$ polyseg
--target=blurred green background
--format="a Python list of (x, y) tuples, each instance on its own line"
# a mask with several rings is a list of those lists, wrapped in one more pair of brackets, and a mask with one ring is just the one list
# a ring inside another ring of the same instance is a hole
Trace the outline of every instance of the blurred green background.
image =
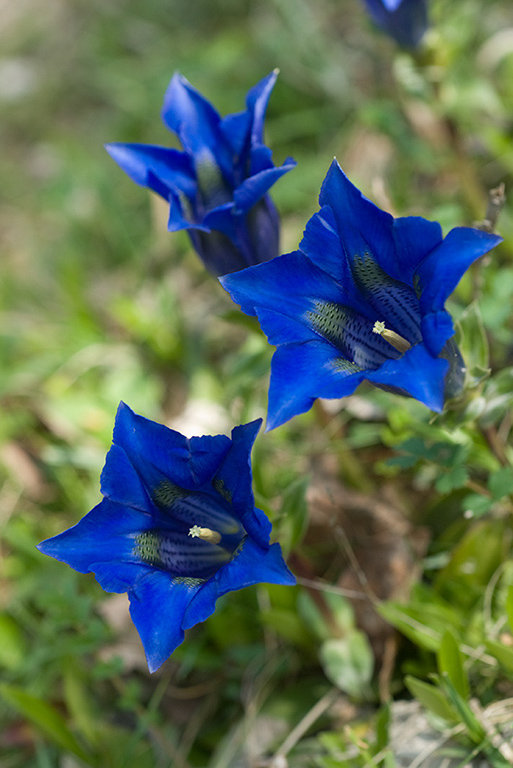
[[(498, 227), (506, 242), (463, 280), (451, 305), (456, 315), (476, 298), (483, 317), (471, 308), (462, 319), (476, 387), (451, 424), (431, 424), (423, 406), (367, 388), (334, 409), (323, 406), (257, 441), (254, 454), (255, 493), (303, 584), (295, 588), (263, 586), (227, 596), (212, 619), (195, 629), (158, 675), (148, 675), (140, 643), (128, 617), (126, 596), (106, 596), (94, 580), (37, 553), (35, 543), (77, 522), (99, 499), (99, 480), (118, 402), (188, 434), (227, 433), (237, 423), (264, 415), (271, 348), (252, 325), (245, 322), (191, 250), (185, 234), (167, 234), (165, 206), (126, 178), (102, 148), (107, 141), (134, 141), (179, 146), (158, 119), (163, 95), (173, 71), (180, 70), (223, 114), (242, 110), (246, 91), (276, 66), (281, 72), (269, 105), (265, 136), (278, 164), (291, 154), (299, 163), (271, 192), (282, 215), (282, 251), (296, 248), (333, 155), (363, 192), (392, 213), (438, 219), (446, 230), (485, 218), (487, 190), (513, 177), (513, 14), (510, 0), (465, 0), (431, 3), (432, 26), (423, 50), (411, 57), (373, 27), (360, 0), (144, 0), (47, 0), (43, 6), (31, 0), (0, 1), (0, 528), (0, 768), (257, 766), (272, 755), (287, 754), (290, 766), (393, 765), (387, 727), (390, 699), (415, 696), (458, 733), (469, 752), (481, 744), (498, 761), (482, 718), (461, 708), (473, 697), (482, 708), (513, 697), (513, 631), (510, 410), (513, 375), (513, 212), (507, 203)], [(393, 598), (379, 610), (400, 632), (363, 635), (354, 625), (356, 608), (342, 594), (351, 587), (367, 600)], [(357, 576), (401, 562), (405, 576), (376, 597)], [(372, 520), (378, 539), (362, 543), (361, 520)], [(483, 384), (477, 372), (491, 366), (492, 376)], [(356, 550), (362, 571), (350, 566)], [(425, 681), (438, 670), (438, 687)]]

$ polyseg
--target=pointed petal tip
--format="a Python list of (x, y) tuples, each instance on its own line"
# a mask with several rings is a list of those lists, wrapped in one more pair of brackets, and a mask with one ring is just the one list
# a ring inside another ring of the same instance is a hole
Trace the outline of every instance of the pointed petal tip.
[(35, 545), (39, 552), (45, 555), (52, 557), (56, 559), (60, 559), (57, 553), (59, 552), (59, 545), (55, 546), (55, 541), (57, 537), (50, 537)]
[(109, 155), (115, 162), (119, 162), (118, 158), (120, 159), (123, 157), (125, 144), (122, 142), (108, 142), (103, 145), (105, 150)]
[(286, 423), (292, 417), (282, 416), (278, 413), (274, 413), (272, 414), (268, 412), (266, 420), (266, 424), (264, 434), (270, 432)]
[(245, 424), (239, 425), (233, 428), (231, 433), (233, 437), (241, 432), (250, 434), (253, 443), (263, 423), (263, 419), (260, 417)]
[(165, 659), (149, 657), (148, 653), (145, 653), (148, 669), (151, 674), (155, 673), (166, 662), (169, 657), (165, 658)]
[(131, 421), (135, 415), (134, 411), (123, 401), (121, 400), (118, 405), (117, 412), (116, 410), (114, 429), (118, 421), (127, 419)]
[(279, 583), (285, 586), (296, 586), (297, 584), (297, 580), (295, 576), (290, 570), (286, 564), (285, 565), (286, 569), (286, 573), (284, 575), (283, 581)]

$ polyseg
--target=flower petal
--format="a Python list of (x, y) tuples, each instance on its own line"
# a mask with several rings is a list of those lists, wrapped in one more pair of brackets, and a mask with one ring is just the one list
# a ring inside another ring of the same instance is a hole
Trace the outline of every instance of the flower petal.
[(373, 324), (377, 320), (384, 321), (387, 327), (407, 339), (412, 345), (421, 340), (419, 303), (413, 289), (403, 282), (392, 277), (386, 272), (369, 251), (362, 254), (346, 255), (338, 233), (338, 225), (332, 209), (327, 205), (309, 219), (300, 248), (319, 268), (324, 269), (340, 286), (340, 302), (354, 309)]
[(271, 525), (267, 517), (259, 510), (255, 508), (252, 487), (251, 458), (251, 450), (262, 423), (261, 418), (250, 423), (236, 427), (232, 430), (232, 445), (214, 479), (213, 484), (220, 494), (229, 499), (233, 511), (239, 518), (247, 534), (259, 544), (264, 547), (268, 547)]
[(460, 227), (450, 231), (442, 243), (427, 256), (418, 267), (414, 278), (420, 298), (420, 305), (422, 313), (435, 312), (443, 309), (445, 301), (455, 289), (465, 271), (478, 258), (488, 252), (503, 240), (500, 236), (472, 228)]
[(329, 274), (332, 278), (343, 286), (353, 282), (348, 263), (338, 232), (338, 227), (336, 218), (332, 208), (328, 205), (324, 205), (320, 210), (311, 217), (307, 223), (299, 248), (309, 259), (321, 269)]
[(230, 202), (214, 208), (206, 212), (202, 222), (202, 226), (209, 231), (216, 230), (224, 234), (233, 241), (235, 237), (234, 207), (234, 202)]
[(182, 627), (183, 617), (189, 604), (201, 586), (175, 580), (166, 572), (154, 570), (136, 584), (134, 589), (129, 592), (130, 604), (130, 614), (143, 644), (150, 672), (156, 671), (184, 639), (184, 631)]
[(251, 125), (251, 114), (246, 110), (244, 111), (230, 114), (221, 119), (219, 126), (220, 130), (230, 147), (235, 157), (241, 156), (248, 143), (248, 138)]
[(263, 331), (267, 337), (270, 344), (277, 346), (282, 344), (295, 343), (317, 340), (319, 335), (314, 332), (310, 324), (306, 323), (301, 316), (295, 318), (290, 315), (281, 314), (281, 312), (258, 307), (257, 314), (259, 322)]
[(188, 229), (188, 234), (196, 251), (211, 274), (217, 277), (223, 275), (242, 270), (247, 266), (247, 260), (239, 248), (226, 235), (221, 232), (214, 230), (210, 232), (200, 231), (198, 227), (197, 229)]
[(121, 593), (128, 592), (135, 587), (138, 581), (148, 576), (154, 569), (147, 565), (140, 563), (128, 563), (116, 561), (104, 562), (92, 563), (89, 570), (94, 574), (96, 579), (102, 588), (106, 591), (116, 593)]
[(249, 234), (250, 252), (245, 267), (269, 261), (279, 255), (279, 244), (280, 222), (277, 210), (269, 195), (265, 195), (246, 215), (246, 230)]
[(240, 272), (222, 277), (219, 280), (235, 302), (239, 303), (243, 312), (250, 315), (255, 315), (259, 307), (274, 309), (278, 306), (281, 313), (290, 315), (294, 318), (302, 314), (311, 307), (314, 298), (336, 301), (340, 299), (340, 290), (328, 275), (314, 265), (304, 254), (297, 251), (276, 258), (271, 261), (251, 267)]
[[(167, 198), (170, 205), (167, 229), (171, 232), (184, 230), (188, 230), (192, 228), (209, 231), (203, 226), (201, 222), (196, 221), (197, 213), (195, 206), (192, 205), (189, 199), (182, 194), (176, 194), (169, 190)], [(151, 171), (149, 176), (152, 176)]]
[(41, 552), (66, 563), (79, 572), (86, 573), (90, 571), (92, 563), (117, 561), (135, 563), (140, 561), (134, 551), (134, 534), (147, 530), (155, 523), (152, 516), (131, 508), (116, 504), (104, 498), (100, 503), (73, 527), (56, 536), (42, 542), (36, 546)]
[(338, 233), (350, 261), (355, 256), (363, 257), (367, 254), (374, 258), (384, 271), (393, 278), (411, 285), (411, 279), (418, 264), (434, 248), (440, 243), (442, 238), (440, 224), (417, 217), (410, 217), (395, 219), (389, 214), (381, 210), (363, 195), (349, 180), (335, 160), (334, 160), (323, 183), (319, 199), (321, 206), (328, 205), (332, 208), (337, 224)]
[(426, 0), (365, 0), (367, 8), (374, 21), (388, 34), (392, 37), (402, 46), (414, 48), (419, 44), (428, 26), (427, 5)]
[(451, 316), (444, 309), (438, 312), (430, 313), (422, 318), (422, 335), (425, 345), (428, 350), (434, 357), (438, 356), (444, 347), (448, 339), (452, 337), (455, 331)]
[(233, 196), (237, 210), (243, 212), (247, 211), (259, 201), (275, 183), (280, 177), (295, 167), (296, 163), (289, 158), (285, 165), (278, 167), (273, 167), (246, 178), (238, 188), (234, 190)]
[(173, 430), (136, 414), (125, 403), (120, 403), (116, 417), (113, 441), (122, 447), (153, 498), (153, 491), (161, 481), (174, 483), (178, 486), (192, 490), (203, 484), (214, 475), (230, 446), (230, 440), (223, 435), (188, 438)]
[(210, 102), (179, 73), (175, 72), (165, 93), (161, 117), (169, 129), (177, 133), (184, 148), (194, 159), (204, 157), (206, 148), (223, 172), (228, 181), (232, 175), (232, 160), (228, 145), (219, 127), (220, 117)]
[(292, 585), (296, 583), (295, 578), (284, 563), (279, 544), (274, 544), (264, 549), (248, 538), (244, 542), (241, 550), (230, 563), (220, 569), (213, 578), (204, 584), (197, 592), (186, 609), (182, 624), (183, 629), (187, 629), (206, 619), (214, 612), (216, 600), (227, 592), (236, 590), (259, 583), (270, 583)]
[(400, 6), (403, 1), (404, 0), (381, 0), (382, 3), (388, 11), (393, 12)]
[(175, 149), (143, 144), (117, 143), (105, 144), (105, 149), (115, 161), (135, 183), (151, 189), (167, 199), (170, 190), (176, 193), (181, 192), (191, 199), (195, 197), (197, 185), (193, 166), (188, 155)]
[(442, 412), (444, 403), (444, 382), (449, 366), (448, 361), (440, 358), (435, 358), (428, 352), (423, 344), (419, 344), (406, 351), (400, 359), (387, 361), (377, 371), (366, 371), (365, 376), (370, 382), (401, 394), (406, 393), (423, 403), (434, 411)]
[(102, 494), (113, 502), (139, 510), (145, 513), (150, 513), (152, 505), (151, 500), (139, 476), (130, 461), (124, 449), (118, 445), (112, 445), (106, 456), (105, 465), (102, 471), (100, 481)]
[(338, 398), (351, 394), (363, 379), (365, 375), (359, 367), (343, 359), (328, 342), (317, 340), (299, 344), (287, 344), (277, 349), (272, 360), (271, 378), (266, 432), (281, 425), (294, 416), (309, 410), (317, 397)]
[(268, 102), (276, 81), (279, 71), (276, 69), (264, 78), (249, 91), (246, 97), (246, 104), (249, 112), (252, 116), (251, 137), (251, 141), (252, 145), (263, 144), (263, 126)]

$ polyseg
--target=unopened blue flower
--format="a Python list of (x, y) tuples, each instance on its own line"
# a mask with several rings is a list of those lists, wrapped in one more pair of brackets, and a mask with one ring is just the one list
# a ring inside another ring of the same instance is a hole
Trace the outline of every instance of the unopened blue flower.
[(184, 151), (153, 145), (121, 143), (106, 144), (107, 151), (132, 180), (162, 196), (170, 205), (168, 227), (170, 231), (187, 230), (196, 251), (213, 274), (221, 275), (263, 262), (279, 254), (279, 219), (276, 209), (267, 192), (280, 177), (296, 165), (289, 157), (281, 167), (274, 167), (270, 150), (263, 142), (263, 125), (267, 104), (277, 76), (275, 70), (247, 93), (245, 111), (221, 117), (211, 104), (179, 73), (175, 73), (166, 92), (161, 116), (165, 125), (179, 136)]
[(374, 22), (402, 46), (412, 48), (418, 46), (428, 26), (427, 0), (365, 0), (366, 7)]
[(442, 411), (445, 397), (453, 397), (462, 390), (465, 366), (453, 338), (454, 326), (444, 304), (471, 263), (502, 240), (498, 236), (469, 228), (454, 228), (443, 240), (440, 224), (418, 217), (394, 218), (364, 197), (334, 161), (321, 188), (320, 211), (309, 220), (299, 250), (220, 279), (223, 285), (246, 314), (256, 315), (271, 344), (278, 346), (272, 362), (267, 425), (268, 430), (309, 409), (316, 398), (338, 398), (351, 394), (364, 379), (382, 388), (416, 398), (435, 411)]
[(292, 584), (296, 582), (283, 561), (279, 544), (269, 545), (270, 524), (266, 516), (254, 506), (250, 453), (262, 420), (233, 428), (231, 439), (222, 435), (187, 438), (179, 433), (133, 413), (125, 404), (121, 402), (116, 418), (112, 445), (101, 478), (102, 502), (72, 528), (39, 544), (40, 551), (66, 563), (81, 573), (93, 572), (103, 588), (111, 592), (128, 592), (131, 616), (142, 640), (150, 671), (156, 670), (183, 640), (185, 630), (213, 614), (217, 598), (228, 592), (261, 582)]

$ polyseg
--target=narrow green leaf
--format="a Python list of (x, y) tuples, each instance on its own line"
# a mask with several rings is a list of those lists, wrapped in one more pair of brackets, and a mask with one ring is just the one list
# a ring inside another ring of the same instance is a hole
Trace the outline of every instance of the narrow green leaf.
[(439, 647), (442, 633), (422, 623), (417, 617), (410, 615), (407, 608), (390, 602), (377, 604), (376, 609), (382, 617), (406, 636), (419, 646), (430, 651), (437, 651)]
[(435, 686), (408, 675), (405, 679), (405, 683), (407, 687), (412, 694), (429, 711), (452, 724), (458, 723), (459, 719), (455, 711), (448, 700), (446, 695)]
[(387, 703), (379, 710), (376, 720), (375, 731), (376, 729), (376, 752), (380, 752), (389, 744), (390, 707)]
[(451, 630), (445, 630), (437, 656), (438, 664), (438, 668), (441, 675), (447, 674), (458, 693), (466, 700), (469, 695), (469, 687), (468, 678), (463, 665), (463, 658), (457, 641)]
[(280, 542), (286, 542), (288, 548), (292, 549), (300, 544), (306, 531), (308, 524), (308, 509), (306, 501), (306, 493), (310, 479), (307, 475), (307, 477), (300, 477), (290, 484), (283, 493), (280, 513), (281, 523), (280, 527), (281, 529)]
[(456, 689), (447, 673), (444, 673), (440, 681), (440, 685), (443, 686), (444, 691), (455, 710), (466, 727), (469, 735), (475, 744), (480, 744), (486, 737), (486, 731), (477, 718), (465, 700), (461, 696)]
[(2, 683), (0, 687), (0, 693), (7, 702), (25, 717), (52, 742), (63, 750), (71, 752), (92, 766), (95, 764), (91, 757), (86, 754), (82, 747), (68, 727), (64, 717), (50, 704), (44, 700), (30, 694), (20, 688)]
[(513, 647), (507, 646), (497, 641), (490, 640), (486, 640), (485, 645), (490, 654), (496, 658), (500, 665), (509, 672), (513, 674)]
[(509, 625), (512, 632), (513, 632), (513, 585), (510, 585), (507, 592), (506, 607), (507, 616)]
[(77, 731), (81, 733), (90, 745), (96, 745), (98, 738), (97, 729), (96, 729), (92, 703), (83, 676), (83, 672), (73, 660), (70, 658), (63, 661), (63, 676), (65, 701), (73, 723), (76, 727)]

